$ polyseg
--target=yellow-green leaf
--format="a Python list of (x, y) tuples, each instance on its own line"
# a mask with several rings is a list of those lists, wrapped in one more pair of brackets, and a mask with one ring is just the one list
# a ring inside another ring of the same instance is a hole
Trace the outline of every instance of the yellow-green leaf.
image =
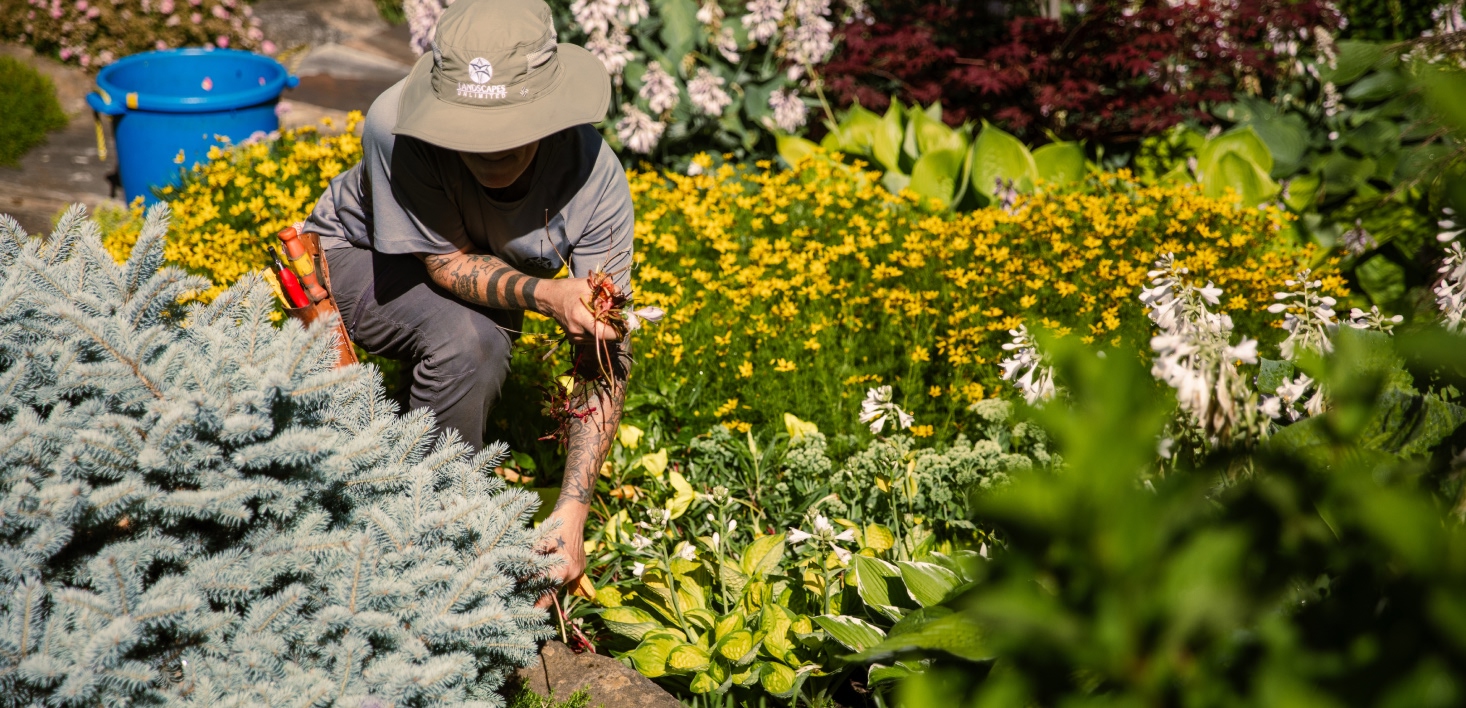
[(664, 448), (662, 449), (642, 456), (639, 461), (640, 466), (657, 479), (661, 479), (667, 468), (668, 464), (668, 451)]
[(667, 657), (667, 666), (669, 670), (679, 673), (688, 673), (701, 671), (707, 668), (711, 659), (707, 651), (694, 645), (684, 644), (673, 649)]
[(722, 638), (717, 645), (716, 650), (719, 655), (731, 662), (738, 662), (752, 650), (754, 643), (754, 639), (752, 633), (745, 629), (740, 629), (734, 631)]
[(782, 664), (769, 662), (760, 664), (760, 683), (766, 691), (777, 696), (787, 693), (793, 689), (797, 676), (793, 670)]
[(863, 529), (864, 541), (864, 546), (878, 552), (884, 552), (890, 550), (894, 545), (894, 535), (890, 529), (877, 523), (870, 523)]
[(678, 518), (685, 513), (695, 498), (695, 492), (691, 486), (680, 473), (674, 471), (669, 473), (669, 481), (675, 492), (674, 496), (667, 502), (667, 507), (671, 514), (672, 519)]
[(713, 692), (719, 687), (720, 683), (706, 673), (698, 673), (691, 682), (689, 688), (690, 692), (697, 694), (705, 694)]
[(743, 629), (745, 625), (745, 619), (741, 612), (734, 611), (717, 620), (715, 627), (715, 637), (720, 640), (733, 632)]
[(757, 539), (746, 548), (740, 562), (740, 567), (744, 574), (753, 577), (760, 577), (777, 570), (785, 552), (785, 534), (777, 534), (770, 536), (764, 536)]

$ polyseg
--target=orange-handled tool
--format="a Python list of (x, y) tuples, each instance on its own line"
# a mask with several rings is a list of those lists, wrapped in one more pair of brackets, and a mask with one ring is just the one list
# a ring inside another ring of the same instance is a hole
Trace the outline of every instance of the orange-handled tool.
[(300, 238), (294, 226), (283, 229), (278, 235), (290, 266), (299, 278), (301, 284), (312, 303), (319, 302), (328, 298), (329, 294), (316, 275), (313, 258)]

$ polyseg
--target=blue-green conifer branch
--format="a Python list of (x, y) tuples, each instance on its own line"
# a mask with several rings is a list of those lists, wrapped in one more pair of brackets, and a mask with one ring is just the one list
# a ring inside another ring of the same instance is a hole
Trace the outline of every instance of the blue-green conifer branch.
[(547, 561), (532, 550), (541, 535), (527, 526), (539, 498), (506, 485), (491, 471), (507, 454), (500, 444), (473, 455), (454, 433), (438, 434), (430, 412), (398, 414), (369, 367), (334, 368), (330, 328), (278, 322), (271, 291), (259, 277), (248, 277), (207, 304), (179, 304), (209, 284), (162, 262), (169, 211), (161, 205), (151, 208), (134, 251), (120, 266), (103, 249), (98, 228), (78, 206), (66, 212), (49, 238), (27, 236), (10, 217), (0, 217), (0, 554), (0, 695), (14, 705), (345, 706), (500, 706), (498, 691), (510, 671), (531, 661), (549, 629), (543, 612), (533, 609)]

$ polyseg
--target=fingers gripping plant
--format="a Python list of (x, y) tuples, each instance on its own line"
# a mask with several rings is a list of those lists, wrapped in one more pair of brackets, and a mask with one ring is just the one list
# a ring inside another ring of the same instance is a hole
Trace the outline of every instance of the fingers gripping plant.
[(207, 305), (178, 306), (180, 296), (210, 287), (207, 281), (161, 265), (168, 208), (154, 207), (128, 261), (115, 264), (78, 206), (65, 215), (50, 238), (28, 237), (9, 217), (0, 217), (0, 594), (0, 691), (17, 704), (80, 705), (501, 705), (495, 691), (514, 667), (529, 662), (548, 626), (532, 605), (543, 584), (528, 580), (544, 568), (525, 522), (538, 503), (532, 494), (505, 488), (489, 471), (505, 456), (502, 446), (474, 455), (451, 433), (437, 434), (430, 413), (396, 414), (370, 370), (356, 366), (334, 371), (329, 328), (272, 325), (273, 296), (258, 276), (248, 276)]

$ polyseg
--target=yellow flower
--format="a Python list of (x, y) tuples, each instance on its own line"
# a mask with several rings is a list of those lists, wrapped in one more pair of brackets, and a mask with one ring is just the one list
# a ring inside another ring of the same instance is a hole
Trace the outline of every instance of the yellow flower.
[(804, 347), (806, 350), (817, 351), (820, 349), (821, 345), (817, 338), (810, 338), (804, 342)]
[(934, 436), (935, 431), (933, 425), (915, 425), (910, 428), (910, 432), (915, 437), (922, 438)]
[(752, 363), (748, 361), (744, 361), (738, 368), (738, 374), (740, 378), (751, 378), (753, 373), (753, 367)]
[(738, 408), (739, 402), (739, 398), (732, 398), (727, 401), (714, 412), (714, 416), (719, 418), (724, 417), (732, 413)]
[(774, 367), (777, 372), (785, 373), (795, 371), (797, 368), (797, 364), (782, 358), (770, 362)]

